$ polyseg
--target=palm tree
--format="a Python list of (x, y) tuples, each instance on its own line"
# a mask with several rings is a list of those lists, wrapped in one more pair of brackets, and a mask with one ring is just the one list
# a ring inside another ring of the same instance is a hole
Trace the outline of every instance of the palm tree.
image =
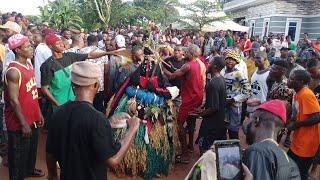
[(80, 7), (76, 0), (58, 0), (54, 1), (49, 1), (49, 5), (42, 7), (40, 7), (41, 14), (41, 18), (49, 22), (51, 26), (58, 28), (66, 28), (70, 27), (81, 28), (81, 26), (83, 22), (80, 16), (79, 15), (80, 11), (79, 11), (78, 7)]

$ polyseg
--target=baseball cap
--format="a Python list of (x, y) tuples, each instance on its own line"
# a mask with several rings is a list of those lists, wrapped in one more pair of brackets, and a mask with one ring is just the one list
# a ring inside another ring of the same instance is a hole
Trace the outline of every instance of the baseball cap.
[(251, 47), (250, 50), (259, 50), (261, 46), (260, 45), (258, 42), (253, 42)]
[(118, 47), (123, 47), (121, 48), (126, 47), (125, 40), (124, 36), (120, 35), (118, 35), (115, 37), (115, 41)]

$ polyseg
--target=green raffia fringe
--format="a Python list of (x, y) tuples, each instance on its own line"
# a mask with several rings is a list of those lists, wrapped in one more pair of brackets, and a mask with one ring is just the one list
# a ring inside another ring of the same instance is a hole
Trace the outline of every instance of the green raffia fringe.
[(117, 107), (114, 112), (114, 114), (116, 114), (122, 112), (126, 112), (126, 107), (128, 100), (129, 102), (129, 97), (127, 95), (123, 95), (121, 99), (120, 99)]
[[(157, 175), (163, 175), (167, 176), (173, 162), (174, 152), (175, 146), (172, 142), (172, 138), (168, 137), (170, 131), (175, 130), (168, 127), (167, 120), (168, 120), (167, 113), (168, 107), (164, 106), (163, 118), (165, 122), (165, 126), (156, 121), (152, 126), (152, 130), (149, 134), (149, 138), (150, 144), (145, 144), (144, 138), (145, 134), (145, 124), (141, 124), (129, 149), (124, 158), (120, 164), (118, 168), (114, 169), (115, 173), (121, 174), (126, 174), (134, 176), (140, 175), (145, 179), (151, 179)], [(120, 100), (114, 114), (122, 112), (126, 112), (126, 105), (129, 100), (128, 96), (124, 95)], [(125, 135), (127, 131), (126, 127), (121, 129), (116, 129), (114, 135), (114, 139), (119, 142)]]

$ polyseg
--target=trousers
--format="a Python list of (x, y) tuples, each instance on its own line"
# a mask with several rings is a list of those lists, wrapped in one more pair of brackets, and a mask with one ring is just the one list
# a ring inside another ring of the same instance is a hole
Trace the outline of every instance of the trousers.
[(37, 129), (33, 126), (31, 126), (32, 134), (30, 137), (23, 137), (21, 129), (20, 131), (8, 131), (8, 160), (9, 176), (10, 180), (23, 180), (25, 176), (29, 173), (34, 171), (36, 162), (37, 151), (38, 139), (38, 129)]

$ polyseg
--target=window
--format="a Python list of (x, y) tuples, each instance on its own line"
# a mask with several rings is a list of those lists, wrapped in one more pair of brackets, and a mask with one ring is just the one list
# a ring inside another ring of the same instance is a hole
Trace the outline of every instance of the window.
[(262, 38), (265, 37), (267, 37), (269, 33), (270, 22), (270, 18), (265, 18), (263, 23), (262, 34)]
[(252, 20), (250, 22), (250, 36), (248, 37), (253, 37), (255, 33), (254, 34), (255, 28), (255, 22), (256, 21)]
[(290, 36), (293, 42), (297, 43), (299, 40), (300, 36), (301, 22), (301, 18), (287, 18), (285, 34), (286, 36)]

